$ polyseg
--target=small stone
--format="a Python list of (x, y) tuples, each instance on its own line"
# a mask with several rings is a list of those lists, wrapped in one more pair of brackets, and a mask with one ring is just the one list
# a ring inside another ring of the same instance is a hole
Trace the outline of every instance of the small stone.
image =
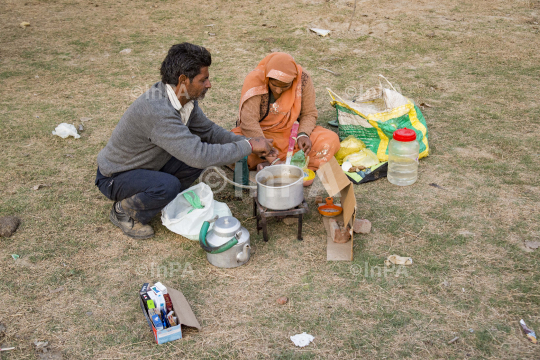
[(539, 248), (540, 246), (540, 242), (538, 241), (525, 241), (525, 245), (530, 248), (535, 249)]
[(16, 217), (12, 216), (8, 216), (0, 218), (0, 237), (9, 237), (15, 233), (17, 229), (20, 224), (20, 219)]
[(45, 187), (49, 187), (51, 185), (45, 184), (37, 184), (39, 185), (35, 185), (33, 188), (33, 190), (37, 190), (36, 191), (40, 189)]
[(365, 219), (355, 219), (353, 227), (354, 232), (357, 233), (367, 234), (370, 233), (371, 229), (371, 223), (369, 220)]
[(277, 303), (281, 305), (286, 305), (284, 304), (288, 303), (288, 298), (283, 296), (277, 299)]
[(288, 217), (283, 219), (283, 223), (284, 223), (289, 226), (291, 225), (298, 224), (298, 219), (296, 218), (288, 218)]
[(56, 293), (64, 291), (64, 287), (62, 286), (58, 288), (53, 290), (49, 290), (50, 293), (53, 294), (51, 293)]

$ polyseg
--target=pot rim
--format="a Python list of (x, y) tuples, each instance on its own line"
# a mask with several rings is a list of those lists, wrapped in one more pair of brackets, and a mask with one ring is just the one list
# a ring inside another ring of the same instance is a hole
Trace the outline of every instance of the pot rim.
[[(304, 176), (302, 176), (299, 179), (292, 183), (287, 185), (279, 186), (270, 186), (263, 184), (259, 181), (259, 174), (261, 174), (264, 169), (263, 169), (256, 174), (255, 178), (257, 185), (265, 188), (272, 189), (280, 189), (294, 186), (295, 185), (299, 182), (303, 182)], [(293, 165), (281, 164), (277, 164), (275, 165), (271, 165), (271, 167), (291, 167), (299, 169), (303, 175), (303, 171), (300, 167)]]

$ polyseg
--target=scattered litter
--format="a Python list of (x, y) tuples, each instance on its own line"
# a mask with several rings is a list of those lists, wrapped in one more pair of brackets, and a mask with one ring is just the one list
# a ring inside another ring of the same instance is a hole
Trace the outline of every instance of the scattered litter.
[(462, 292), (465, 292), (465, 290), (466, 289), (462, 288)]
[(396, 255), (390, 255), (383, 263), (387, 266), (391, 266), (392, 264), (399, 265), (411, 265), (414, 263), (413, 262), (412, 258), (408, 257), (403, 257)]
[(474, 333), (474, 331), (472, 328), (470, 329), (469, 330), (470, 333)]
[(216, 33), (206, 32), (207, 35), (212, 36), (216, 36)]
[(423, 102), (420, 104), (420, 106), (422, 109), (426, 108), (430, 108), (433, 106), (427, 103)]
[(87, 316), (92, 316), (93, 314), (93, 312), (91, 311), (89, 311), (87, 312), (86, 313)]
[(63, 358), (61, 351), (57, 350), (51, 350), (49, 342), (46, 341), (42, 342), (36, 340), (34, 343), (37, 357), (38, 359), (47, 360), (62, 360)]
[(0, 352), (3, 351), (7, 351), (15, 349), (15, 347), (11, 347), (9, 348), (0, 348)]
[(11, 254), (12, 258), (15, 260), (19, 259), (21, 257), (17, 254)]
[(527, 327), (527, 326), (523, 319), (521, 319), (520, 322), (521, 327), (524, 333), (529, 340), (534, 344), (538, 343), (537, 342), (537, 340), (535, 332)]
[(20, 27), (25, 29), (27, 27), (31, 25), (29, 22), (21, 22), (19, 25)]
[(436, 188), (444, 190), (446, 190), (446, 189), (439, 185), (435, 183), (430, 183), (429, 185)]
[(34, 340), (34, 345), (36, 346), (36, 350), (46, 350), (46, 348), (48, 345), (49, 344), (48, 341), (41, 342), (36, 340), (35, 342)]
[(318, 69), (328, 72), (336, 76), (340, 76), (340, 74), (324, 68), (318, 67)]
[(92, 118), (90, 117), (83, 117), (79, 119), (81, 120), (80, 121), (84, 122), (92, 120)]
[(310, 28), (309, 30), (319, 35), (320, 36), (324, 37), (330, 34), (330, 30), (321, 29), (317, 28)]
[(53, 290), (49, 290), (49, 291), (51, 294), (56, 293), (63, 291), (64, 291), (64, 287), (62, 286), (58, 288)]
[(45, 184), (37, 184), (39, 185), (35, 185), (33, 188), (33, 190), (37, 191), (38, 190), (45, 187), (49, 187), (51, 185)]
[(288, 301), (288, 298), (283, 296), (277, 299), (277, 303), (281, 305), (285, 305)]
[(290, 337), (291, 341), (297, 346), (300, 347), (304, 347), (314, 340), (314, 336), (311, 335), (304, 332), (305, 333), (295, 335)]
[(371, 230), (371, 223), (369, 220), (365, 219), (356, 219), (354, 220), (353, 229), (355, 233), (369, 234)]
[(130, 54), (132, 51), (132, 49), (128, 48), (122, 50), (118, 53), (125, 55), (126, 54)]
[(84, 126), (81, 124), (79, 124), (78, 129), (79, 133), (80, 132), (84, 131)]
[(8, 216), (0, 218), (0, 237), (9, 237), (15, 233), (17, 229), (21, 222), (19, 218), (14, 216)]
[(215, 24), (211, 24), (207, 25), (203, 25), (206, 27), (213, 27), (214, 25)]
[(532, 249), (536, 249), (540, 247), (540, 241), (525, 241), (525, 245), (530, 248)]
[(65, 123), (60, 123), (51, 134), (59, 136), (64, 139), (70, 136), (72, 136), (76, 139), (80, 138), (80, 136), (77, 132), (77, 130), (74, 125)]
[(447, 343), (449, 345), (454, 343), (460, 338), (457, 336), (455, 337)]

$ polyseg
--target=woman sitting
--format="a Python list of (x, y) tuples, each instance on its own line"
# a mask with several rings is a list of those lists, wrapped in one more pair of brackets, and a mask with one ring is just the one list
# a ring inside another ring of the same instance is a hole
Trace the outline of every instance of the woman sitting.
[(315, 90), (310, 75), (304, 71), (289, 54), (277, 52), (265, 57), (252, 72), (248, 74), (244, 82), (241, 95), (239, 118), (236, 129), (231, 130), (237, 134), (241, 134), (249, 138), (260, 136), (274, 140), (273, 146), (279, 150), (278, 157), (268, 157), (264, 160), (253, 154), (248, 157), (248, 165), (250, 169), (261, 168), (268, 165), (285, 162), (292, 127), (295, 121), (299, 121), (299, 128), (294, 153), (302, 149), (309, 158), (308, 168), (315, 171), (332, 157), (339, 150), (340, 144), (338, 135), (332, 131), (316, 125), (318, 114), (315, 105)]

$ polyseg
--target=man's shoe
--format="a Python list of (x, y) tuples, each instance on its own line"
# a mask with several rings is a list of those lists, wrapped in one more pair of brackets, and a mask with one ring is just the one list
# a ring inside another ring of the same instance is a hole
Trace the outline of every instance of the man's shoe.
[(154, 236), (154, 231), (150, 225), (145, 225), (133, 219), (128, 215), (124, 213), (120, 213), (115, 210), (115, 202), (110, 212), (110, 218), (111, 222), (122, 230), (124, 234), (133, 238), (138, 239), (145, 239), (150, 238)]

